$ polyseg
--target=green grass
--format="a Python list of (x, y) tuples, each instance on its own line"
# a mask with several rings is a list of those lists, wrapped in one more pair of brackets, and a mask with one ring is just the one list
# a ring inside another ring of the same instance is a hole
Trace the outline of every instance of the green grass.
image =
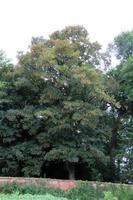
[(4, 195), (5, 194), (0, 195), (0, 200), (67, 200), (66, 198), (58, 197), (56, 197), (52, 195), (48, 194), (42, 195), (38, 195), (24, 194), (25, 195), (20, 194), (20, 195), (16, 193), (12, 194)]
[(79, 181), (76, 187), (71, 189), (67, 191), (65, 191), (58, 189), (51, 188), (49, 189), (44, 186), (44, 185), (45, 184), (36, 186), (30, 185), (19, 185), (15, 183), (3, 185), (0, 189), (1, 194), (0, 196), (0, 200), (31, 200), (29, 199), (38, 200), (133, 200), (133, 187), (131, 187), (127, 185), (123, 185), (109, 184), (106, 186), (101, 186), (99, 182), (98, 184), (97, 182), (96, 187), (94, 187), (86, 181), (87, 182), (81, 181)]

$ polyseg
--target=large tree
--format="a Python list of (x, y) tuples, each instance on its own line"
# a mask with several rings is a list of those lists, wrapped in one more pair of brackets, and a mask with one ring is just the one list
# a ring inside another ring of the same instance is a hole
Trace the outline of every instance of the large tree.
[(47, 175), (47, 165), (49, 166), (53, 163), (61, 164), (67, 170), (69, 179), (74, 179), (76, 166), (83, 164), (87, 166), (89, 179), (96, 178), (103, 178), (103, 168), (108, 164), (108, 154), (105, 148), (107, 145), (110, 133), (110, 129), (106, 125), (103, 120), (108, 116), (107, 108), (107, 104), (111, 105), (115, 105), (115, 99), (109, 93), (105, 83), (105, 75), (99, 70), (95, 68), (100, 62), (100, 45), (97, 43), (90, 43), (87, 32), (83, 27), (76, 26), (68, 27), (63, 31), (53, 33), (47, 41), (42, 38), (33, 38), (29, 52), (19, 54), (19, 63), (9, 75), (13, 78), (8, 80), (9, 82), (7, 97), (10, 101), (10, 108), (4, 107), (1, 111), (0, 121), (1, 131), (0, 137), (1, 145), (0, 153), (1, 161), (1, 175), (28, 176), (40, 176), (41, 171)]
[(117, 178), (120, 180), (128, 182), (129, 181), (133, 181), (132, 172), (133, 164), (132, 160), (133, 150), (132, 146), (133, 144), (133, 139), (132, 141), (133, 135), (132, 129), (133, 107), (133, 73), (133, 31), (127, 31), (129, 32), (124, 32), (115, 37), (114, 41), (113, 48), (117, 57), (120, 61), (118, 66), (110, 73), (111, 77), (112, 77), (116, 80), (119, 85), (119, 87), (116, 93), (114, 93), (116, 99), (119, 104), (119, 108), (113, 108), (114, 122), (115, 128), (113, 132), (112, 133), (112, 138), (114, 138), (114, 146), (112, 146), (113, 151), (115, 151), (113, 162), (115, 166), (117, 162), (116, 170), (116, 172), (113, 166), (113, 169), (118, 176)]

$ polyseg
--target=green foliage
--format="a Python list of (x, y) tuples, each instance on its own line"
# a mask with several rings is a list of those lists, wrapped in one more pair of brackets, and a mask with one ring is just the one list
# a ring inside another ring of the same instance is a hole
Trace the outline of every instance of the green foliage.
[[(53, 161), (56, 162), (62, 162), (70, 175), (70, 165), (87, 163), (92, 167), (95, 162), (99, 162), (103, 163), (106, 159), (107, 155), (103, 148), (105, 144), (102, 139), (103, 135), (99, 134), (98, 126), (101, 119), (106, 112), (106, 108), (101, 105), (108, 103), (115, 105), (115, 99), (108, 92), (104, 84), (105, 76), (101, 71), (95, 68), (96, 55), (100, 55), (100, 44), (89, 42), (88, 34), (84, 28), (79, 26), (75, 27), (69, 27), (57, 34), (53, 33), (48, 40), (38, 39), (33, 39), (29, 52), (25, 54), (19, 54), (19, 62), (17, 67), (13, 71), (9, 72), (11, 79), (4, 78), (8, 86), (9, 93), (5, 95), (10, 103), (10, 107), (6, 107), (7, 103), (3, 105), (4, 107), (0, 111), (0, 125), (1, 129), (0, 138), (1, 142), (0, 155), (1, 162), (0, 175), (25, 176), (40, 176), (42, 167)], [(98, 142), (101, 137), (101, 145), (97, 146)], [(104, 137), (107, 137), (107, 133), (104, 133)]]
[[(115, 38), (114, 42), (116, 51), (121, 62), (118, 68), (106, 74), (100, 70), (100, 64), (104, 65), (109, 64), (109, 56), (105, 53), (101, 53), (101, 45), (97, 42), (91, 42), (87, 30), (81, 26), (69, 26), (62, 30), (54, 32), (47, 40), (42, 37), (32, 39), (29, 51), (25, 53), (19, 53), (18, 58), (18, 64), (15, 66), (11, 65), (1, 50), (0, 55), (0, 176), (29, 176), (38, 177), (47, 175), (48, 168), (53, 164), (61, 164), (63, 169), (68, 172), (68, 177), (95, 180), (132, 182), (132, 127), (133, 101), (132, 79), (133, 75), (132, 71), (133, 67), (132, 48), (132, 31), (124, 33)], [(81, 168), (85, 168), (85, 174), (83, 177)]]
[(114, 43), (114, 47), (116, 51), (118, 59), (123, 60), (121, 61), (126, 61), (129, 57), (133, 55), (133, 31), (126, 31), (128, 32), (123, 32), (116, 37), (115, 36)]
[(117, 175), (118, 180), (120, 180), (127, 183), (133, 181), (132, 171), (133, 167), (132, 157), (133, 153), (133, 147), (132, 149), (133, 140), (132, 142), (133, 134), (132, 128), (133, 108), (133, 91), (132, 87), (133, 83), (133, 31), (129, 31), (119, 34), (114, 40), (113, 49), (115, 52), (119, 60), (119, 64), (114, 70), (113, 68), (112, 72), (108, 75), (118, 83), (118, 87), (116, 91), (114, 91), (114, 95), (117, 102), (118, 102), (119, 106), (117, 107), (112, 106), (112, 111), (111, 113), (117, 125), (115, 129), (113, 129), (112, 134), (116, 139), (114, 144), (115, 144), (112, 151), (112, 157), (115, 168), (114, 170)]
[(76, 199), (83, 200), (87, 200), (89, 198), (91, 200), (95, 199), (96, 197), (95, 189), (92, 187), (94, 186), (92, 186), (87, 183), (81, 183), (83, 182), (79, 183), (78, 183), (77, 187), (72, 189), (68, 191), (66, 197), (67, 195), (68, 199), (72, 199), (72, 200)]
[(125, 63), (122, 67), (120, 71), (119, 77), (120, 76), (121, 78), (120, 83), (121, 81), (121, 87), (123, 91), (125, 96), (126, 96), (126, 101), (128, 102), (130, 102), (128, 101), (133, 102), (133, 87), (132, 89), (133, 81), (133, 57), (130, 57)]
[[(110, 184), (106, 186), (102, 186), (100, 182), (98, 183), (94, 186), (92, 186), (92, 184), (88, 182), (82, 182), (80, 181), (75, 188), (65, 191), (59, 189), (49, 188), (45, 188), (45, 186), (43, 185), (34, 186), (32, 185), (19, 185), (15, 183), (11, 184), (7, 184), (0, 188), (2, 193), (4, 193), (4, 196), (3, 194), (2, 198), (12, 196), (12, 194), (26, 197), (26, 194), (30, 195), (29, 198), (32, 194), (34, 198), (35, 197), (39, 197), (39, 196), (44, 198), (48, 193), (51, 198), (52, 198), (52, 196), (59, 198), (75, 200), (101, 200), (111, 200), (115, 199), (122, 200), (132, 200), (133, 195), (133, 191), (132, 186), (130, 189), (130, 186), (126, 185), (120, 185)], [(9, 194), (11, 195), (6, 195)]]
[(106, 66), (107, 65), (110, 63), (110, 59), (108, 54), (107, 53), (101, 53), (101, 45), (97, 42), (91, 42), (89, 38), (89, 35), (86, 29), (82, 26), (69, 26), (64, 29), (63, 30), (54, 32), (50, 37), (50, 40), (65, 41), (65, 40), (70, 42), (73, 46), (74, 47), (74, 51), (78, 51), (79, 55), (77, 61), (79, 65), (82, 64), (89, 64), (92, 66), (100, 66), (102, 60)]
[(113, 196), (111, 192), (105, 192), (104, 195), (105, 195), (103, 199), (104, 200), (118, 200), (118, 198)]

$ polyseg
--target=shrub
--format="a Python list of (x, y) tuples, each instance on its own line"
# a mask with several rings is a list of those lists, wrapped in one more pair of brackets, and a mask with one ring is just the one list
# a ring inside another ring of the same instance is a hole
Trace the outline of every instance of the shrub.
[(103, 200), (118, 200), (118, 198), (113, 196), (113, 194), (109, 191), (105, 192), (104, 191), (104, 196)]
[(89, 183), (84, 181), (78, 181), (76, 187), (71, 189), (67, 191), (64, 191), (60, 189), (50, 188), (46, 188), (44, 184), (42, 186), (41, 184), (37, 186), (27, 184), (23, 185), (19, 185), (15, 183), (11, 184), (5, 184), (5, 185), (1, 187), (1, 192), (5, 194), (9, 194), (16, 193), (23, 194), (40, 195), (44, 195), (48, 194), (53, 196), (59, 198), (59, 197), (64, 198), (71, 200), (99, 200), (103, 199), (112, 198), (120, 200), (133, 200), (133, 190), (130, 186), (124, 185), (109, 184), (106, 186), (101, 186), (101, 183), (96, 183), (96, 187), (93, 187), (92, 184)]

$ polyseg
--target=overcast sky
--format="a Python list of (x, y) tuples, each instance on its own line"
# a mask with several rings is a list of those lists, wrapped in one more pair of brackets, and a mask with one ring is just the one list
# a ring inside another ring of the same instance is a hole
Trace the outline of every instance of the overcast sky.
[(7, 56), (11, 58), (15, 61), (16, 52), (22, 50), (26, 50), (31, 40), (31, 36), (41, 36), (48, 37), (49, 34), (58, 29), (61, 29), (69, 25), (83, 25), (88, 31), (90, 35), (91, 40), (95, 41), (96, 39), (100, 43), (105, 47), (108, 43), (112, 41), (115, 36), (120, 32), (133, 29), (133, 0), (0, 0), (0, 49), (2, 49), (6, 52)]

